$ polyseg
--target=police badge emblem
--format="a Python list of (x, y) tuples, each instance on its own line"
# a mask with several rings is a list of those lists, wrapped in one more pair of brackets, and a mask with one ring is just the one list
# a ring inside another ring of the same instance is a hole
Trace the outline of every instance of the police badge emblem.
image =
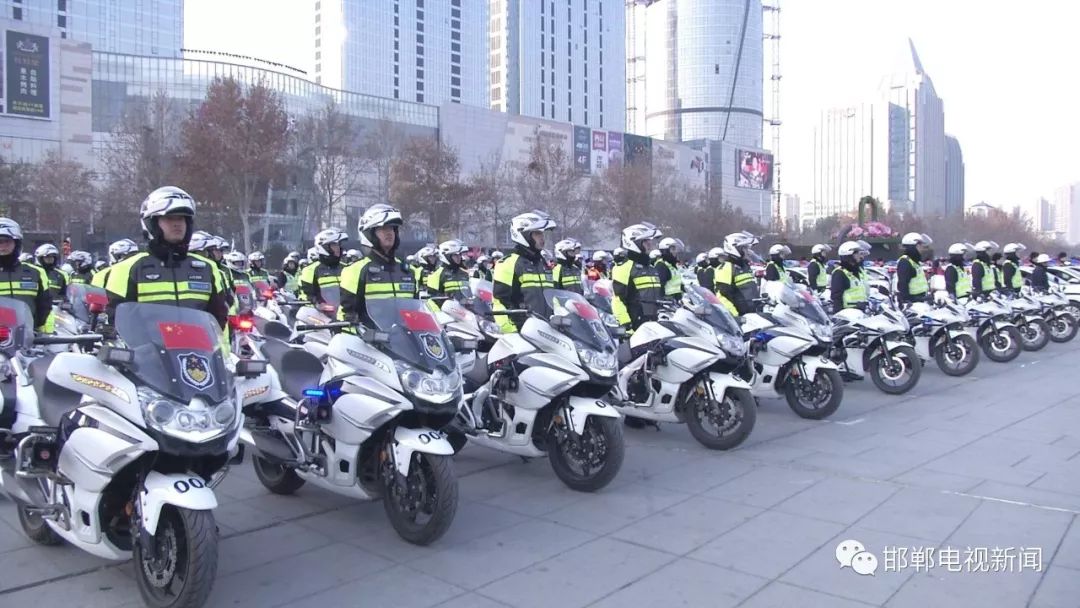
[(198, 389), (205, 389), (213, 383), (213, 378), (209, 358), (195, 353), (186, 353), (178, 355), (178, 359), (180, 364), (181, 378), (188, 385)]
[(437, 334), (424, 333), (420, 335), (421, 341), (427, 353), (436, 359), (442, 360), (447, 355), (441, 339)]

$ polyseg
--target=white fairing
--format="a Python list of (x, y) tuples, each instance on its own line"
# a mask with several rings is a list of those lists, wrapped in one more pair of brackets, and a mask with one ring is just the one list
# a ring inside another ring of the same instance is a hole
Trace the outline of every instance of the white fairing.
[(93, 492), (101, 492), (117, 473), (144, 453), (158, 450), (158, 444), (140, 429), (109, 409), (101, 406), (85, 405), (78, 409), (80, 413), (97, 421), (99, 427), (81, 426), (72, 431), (59, 455), (59, 471), (79, 488)]
[(754, 313), (750, 313), (742, 317), (742, 329), (744, 334), (759, 331), (763, 329), (769, 328), (774, 326), (774, 324), (766, 318)]
[(518, 376), (518, 389), (506, 392), (504, 399), (513, 406), (532, 410), (539, 410), (560, 394), (568, 390), (577, 383), (587, 380), (588, 376), (584, 371), (556, 356), (544, 353), (536, 353), (522, 357), (522, 363), (527, 366)]
[(413, 429), (398, 426), (395, 430), (393, 446), (394, 462), (397, 471), (402, 475), (408, 475), (411, 466), (412, 456), (415, 452), (447, 456), (452, 456), (454, 451), (445, 434), (440, 431), (424, 428)]
[(797, 356), (811, 347), (813, 342), (792, 336), (777, 336), (769, 340), (766, 345), (766, 349), (761, 352), (761, 362), (766, 364), (779, 366), (788, 360)]
[(568, 361), (578, 361), (577, 351), (572, 340), (550, 326), (547, 322), (533, 317), (528, 319), (521, 328), (521, 336), (538, 348)]
[[(328, 356), (356, 373), (373, 379), (396, 391), (403, 391), (393, 360), (389, 356), (366, 343), (356, 335), (344, 333), (339, 333), (330, 340), (327, 351)], [(329, 366), (324, 372), (322, 380), (326, 381), (338, 374), (329, 372)]]
[(163, 474), (152, 470), (146, 477), (143, 490), (139, 497), (143, 529), (151, 535), (156, 533), (158, 523), (162, 507), (167, 504), (190, 510), (211, 510), (217, 507), (217, 501), (214, 493), (199, 476), (191, 473), (185, 474)]
[(515, 355), (519, 355), (535, 351), (537, 348), (524, 339), (519, 333), (511, 333), (501, 336), (492, 347), (488, 355), (488, 363), (491, 364)]
[[(296, 316), (296, 325), (324, 325), (331, 322), (331, 319), (313, 307), (306, 306), (299, 309)], [(330, 342), (332, 337), (329, 330), (319, 330), (315, 331), (309, 331), (304, 334), (304, 338), (305, 342), (312, 342), (326, 344)]]
[(109, 408), (133, 423), (142, 426), (144, 420), (135, 385), (120, 373), (102, 363), (92, 354), (60, 353), (52, 361), (46, 373), (48, 380), (60, 386), (84, 395), (84, 401), (90, 400), (108, 404)]
[(646, 322), (636, 329), (630, 337), (629, 343), (632, 348), (637, 348), (641, 346), (655, 341), (667, 339), (675, 337), (675, 334), (660, 324), (655, 322)]
[(613, 418), (619, 418), (620, 414), (603, 400), (583, 398), (585, 397), (570, 396), (569, 400), (570, 416), (571, 426), (574, 432), (580, 434), (584, 431), (586, 422), (589, 416), (597, 416)]

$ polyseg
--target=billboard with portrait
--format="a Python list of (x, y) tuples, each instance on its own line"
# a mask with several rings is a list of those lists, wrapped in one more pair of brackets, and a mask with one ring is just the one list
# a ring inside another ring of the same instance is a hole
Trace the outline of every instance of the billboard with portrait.
[(773, 154), (766, 152), (740, 149), (736, 149), (735, 187), (759, 190), (771, 190), (773, 177)]

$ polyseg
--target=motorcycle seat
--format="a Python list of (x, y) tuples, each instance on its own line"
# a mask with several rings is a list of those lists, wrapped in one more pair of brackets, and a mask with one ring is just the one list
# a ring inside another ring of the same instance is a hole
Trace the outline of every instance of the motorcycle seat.
[(291, 329), (286, 325), (277, 321), (272, 321), (259, 317), (255, 317), (255, 326), (264, 337), (271, 338), (283, 341), (288, 341), (292, 335)]
[(48, 380), (46, 373), (56, 354), (49, 354), (31, 362), (28, 369), (39, 404), (39, 413), (42, 420), (47, 426), (58, 426), (63, 416), (76, 408), (80, 402), (82, 397), (80, 393), (62, 387)]
[(263, 355), (278, 374), (283, 391), (291, 397), (297, 400), (303, 399), (303, 390), (318, 387), (323, 367), (318, 358), (301, 348), (293, 348), (288, 343), (268, 337), (259, 347)]
[(482, 354), (477, 353), (477, 357), (471, 369), (464, 375), (464, 379), (467, 386), (477, 388), (486, 383), (490, 377), (487, 361), (487, 353)]

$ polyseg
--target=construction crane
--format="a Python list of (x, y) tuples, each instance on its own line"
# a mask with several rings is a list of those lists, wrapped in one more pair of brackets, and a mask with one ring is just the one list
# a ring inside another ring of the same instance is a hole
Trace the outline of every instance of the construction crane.
[(773, 0), (768, 4), (763, 4), (763, 21), (764, 28), (763, 37), (768, 43), (772, 66), (770, 79), (771, 113), (764, 121), (769, 127), (772, 137), (773, 171), (774, 223), (778, 231), (784, 230), (781, 206), (781, 170), (782, 166), (780, 144), (781, 124), (780, 113), (780, 88), (781, 84), (780, 57), (780, 15), (781, 9), (779, 0)]

